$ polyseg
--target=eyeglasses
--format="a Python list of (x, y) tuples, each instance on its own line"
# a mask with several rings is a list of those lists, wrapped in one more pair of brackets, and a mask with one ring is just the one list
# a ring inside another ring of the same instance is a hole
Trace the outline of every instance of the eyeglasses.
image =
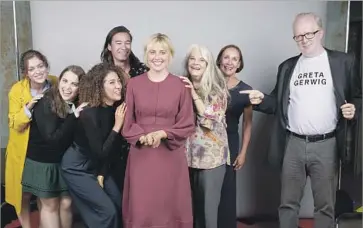
[(294, 36), (293, 39), (297, 42), (302, 41), (304, 36), (306, 39), (310, 39), (309, 40), (314, 38), (316, 33), (320, 31), (321, 30), (318, 30), (314, 32), (309, 32), (302, 35)]

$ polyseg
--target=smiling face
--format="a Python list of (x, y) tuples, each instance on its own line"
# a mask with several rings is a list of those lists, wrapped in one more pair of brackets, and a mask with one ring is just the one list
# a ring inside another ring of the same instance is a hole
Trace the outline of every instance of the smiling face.
[(196, 48), (194, 48), (191, 52), (188, 59), (188, 71), (192, 79), (193, 80), (191, 81), (200, 82), (205, 71), (207, 67), (207, 63), (206, 59), (202, 56), (201, 51)]
[(129, 56), (131, 52), (131, 38), (129, 34), (125, 32), (119, 32), (121, 33), (116, 33), (112, 38), (111, 42), (108, 46), (108, 50), (111, 51), (112, 55), (113, 59), (120, 62), (128, 60)]
[(235, 75), (238, 69), (241, 65), (241, 60), (239, 52), (234, 48), (232, 47), (225, 49), (223, 53), (222, 54), (220, 61), (220, 69), (223, 73), (224, 75), (229, 77)]
[(147, 57), (147, 63), (150, 68), (150, 70), (157, 72), (161, 72), (167, 70), (171, 58), (170, 51), (167, 47), (167, 46), (159, 42), (155, 42), (148, 45), (147, 50), (147, 54), (146, 59)]
[(122, 86), (121, 81), (119, 77), (116, 72), (110, 71), (104, 79), (104, 103), (106, 103), (108, 105), (112, 105), (117, 101), (121, 100), (122, 96), (121, 95)]
[(301, 16), (296, 18), (293, 29), (294, 31), (294, 38), (296, 42), (299, 49), (303, 55), (308, 57), (312, 57), (318, 54), (323, 48), (322, 42), (323, 36), (324, 31), (319, 26), (316, 20), (313, 16), (309, 15), (304, 15), (306, 16)]
[(36, 57), (32, 57), (27, 61), (26, 68), (26, 74), (30, 81), (34, 83), (41, 84), (43, 84), (46, 80), (48, 76), (48, 69), (46, 65), (43, 61)]
[(59, 82), (59, 87), (58, 85), (59, 92), (61, 96), (64, 101), (74, 101), (78, 93), (79, 77), (74, 73), (70, 71), (66, 71), (68, 72), (65, 72)]

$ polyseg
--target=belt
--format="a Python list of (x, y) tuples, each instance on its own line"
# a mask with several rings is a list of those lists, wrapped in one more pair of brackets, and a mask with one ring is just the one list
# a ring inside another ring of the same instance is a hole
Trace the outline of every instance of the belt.
[(288, 131), (290, 134), (296, 137), (303, 139), (308, 142), (315, 142), (323, 140), (333, 138), (331, 137), (335, 137), (335, 131), (328, 133), (320, 135), (302, 135), (289, 131)]

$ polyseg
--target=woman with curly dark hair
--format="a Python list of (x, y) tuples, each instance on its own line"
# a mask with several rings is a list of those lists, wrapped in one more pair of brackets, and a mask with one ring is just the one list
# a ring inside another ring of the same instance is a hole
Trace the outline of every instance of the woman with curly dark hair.
[(81, 102), (88, 102), (88, 107), (81, 112), (77, 125), (73, 144), (66, 152), (63, 158), (61, 167), (63, 176), (69, 188), (69, 192), (85, 223), (89, 227), (99, 227), (116, 228), (121, 226), (121, 195), (111, 175), (108, 174), (109, 161), (120, 153), (120, 149), (119, 145), (121, 138), (120, 131), (123, 125), (125, 112), (125, 104), (123, 103), (116, 108), (114, 104), (123, 101), (125, 88), (125, 79), (123, 71), (119, 68), (113, 65), (106, 63), (101, 63), (92, 68), (81, 82), (80, 93), (79, 98)]
[(79, 81), (85, 73), (81, 67), (77, 66), (69, 66), (62, 71), (59, 77), (59, 82), (46, 92), (33, 108), (32, 119), (30, 123), (30, 131), (26, 157), (22, 178), (22, 184), (23, 192), (32, 194), (38, 197), (41, 203), (40, 212), (40, 222), (43, 228), (72, 228), (72, 222), (71, 199), (68, 194), (67, 187), (60, 173), (59, 165), (62, 158), (63, 154), (73, 141), (73, 133), (76, 120), (85, 105), (81, 104), (78, 108), (75, 108), (75, 102), (78, 95), (78, 87)]

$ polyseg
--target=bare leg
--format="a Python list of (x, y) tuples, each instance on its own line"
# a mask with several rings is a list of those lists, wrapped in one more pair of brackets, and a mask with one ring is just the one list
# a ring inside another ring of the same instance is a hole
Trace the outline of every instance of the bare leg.
[(20, 223), (23, 228), (31, 228), (30, 215), (30, 201), (32, 194), (30, 193), (23, 193), (22, 198), (22, 206), (20, 214), (18, 216)]
[(70, 197), (68, 196), (62, 196), (64, 197), (60, 197), (60, 220), (61, 228), (72, 228), (72, 218), (73, 214), (72, 213), (72, 209), (71, 204), (72, 206), (72, 201)]
[[(37, 207), (40, 215), (41, 207), (41, 202), (39, 197), (37, 197)], [(39, 219), (39, 227), (37, 228), (42, 228), (41, 222)]]
[(60, 224), (59, 207), (59, 197), (55, 197), (57, 198), (40, 198), (41, 204), (40, 219), (42, 228), (60, 228)]

